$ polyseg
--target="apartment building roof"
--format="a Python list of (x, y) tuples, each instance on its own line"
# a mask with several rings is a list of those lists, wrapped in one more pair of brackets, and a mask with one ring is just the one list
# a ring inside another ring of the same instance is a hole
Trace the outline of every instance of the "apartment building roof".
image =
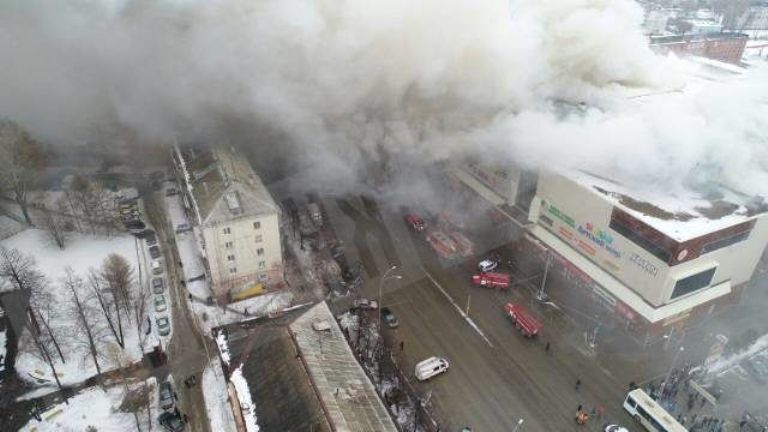
[(222, 145), (210, 147), (195, 145), (188, 145), (176, 148), (176, 155), (184, 174), (188, 190), (196, 210), (200, 225), (213, 225), (246, 217), (278, 213), (279, 209), (270, 193), (245, 159), (237, 154), (233, 148)]

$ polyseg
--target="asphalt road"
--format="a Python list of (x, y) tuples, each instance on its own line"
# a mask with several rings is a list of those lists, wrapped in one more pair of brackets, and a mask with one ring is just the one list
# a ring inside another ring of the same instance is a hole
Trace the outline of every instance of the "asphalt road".
[[(402, 265), (398, 270), (403, 277), (402, 283), (392, 279), (384, 285), (383, 305), (390, 307), (400, 320), (400, 327), (392, 332), (391, 339), (404, 342), (404, 351), (396, 356), (406, 370), (411, 370), (418, 361), (434, 355), (447, 357), (451, 365), (448, 372), (425, 383), (415, 383), (418, 392), (429, 401), (443, 430), (457, 430), (466, 425), (472, 426), (475, 431), (512, 431), (521, 418), (525, 421), (519, 430), (539, 431), (597, 430), (608, 421), (632, 426), (631, 418), (620, 408), (628, 380), (610, 376), (574, 338), (577, 333), (559, 313), (531, 303), (529, 291), (518, 289), (501, 292), (474, 287), (468, 283), (471, 271), (460, 266), (445, 266), (438, 260), (419, 234), (408, 232), (399, 214), (385, 214), (380, 220), (359, 211), (351, 212), (342, 205), (332, 222), (347, 246), (348, 253), (361, 259), (366, 269), (377, 269), (369, 275), (362, 293), (374, 299), (377, 295), (379, 270), (394, 264), (389, 255), (382, 252), (390, 246), (377, 244), (383, 232), (395, 246)], [(538, 339), (530, 340), (518, 334), (501, 309), (506, 301), (517, 301), (527, 305), (544, 322), (545, 328)], [(603, 406), (607, 412), (602, 420), (593, 418), (587, 426), (577, 426), (573, 420), (579, 404), (586, 407)], [(466, 309), (469, 295), (469, 314), (479, 331), (464, 319), (458, 309)], [(552, 343), (550, 352), (544, 351), (545, 341)], [(579, 390), (574, 389), (577, 378), (583, 382)], [(326, 202), (326, 208), (333, 207), (334, 203)], [(364, 250), (356, 256), (356, 250)]]

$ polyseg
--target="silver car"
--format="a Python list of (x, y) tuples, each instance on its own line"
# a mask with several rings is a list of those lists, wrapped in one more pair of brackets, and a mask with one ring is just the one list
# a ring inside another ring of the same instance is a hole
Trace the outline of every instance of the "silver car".
[(162, 294), (164, 291), (164, 279), (158, 277), (156, 278), (152, 278), (151, 282), (153, 294)]
[(159, 313), (167, 310), (167, 305), (165, 297), (161, 294), (157, 294), (154, 298), (154, 305), (155, 311)]
[(171, 328), (170, 327), (170, 323), (168, 318), (166, 317), (161, 317), (156, 320), (157, 328), (158, 326), (158, 331), (161, 336), (168, 336), (170, 333)]

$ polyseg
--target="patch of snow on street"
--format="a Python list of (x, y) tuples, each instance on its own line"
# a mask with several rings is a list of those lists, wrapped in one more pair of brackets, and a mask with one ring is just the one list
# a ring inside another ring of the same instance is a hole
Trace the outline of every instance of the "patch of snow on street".
[(260, 430), (256, 420), (255, 407), (252, 402), (250, 390), (247, 382), (242, 374), (242, 365), (235, 370), (234, 370), (230, 378), (230, 380), (234, 385), (241, 407), (241, 409), (246, 426), (247, 432), (257, 432)]
[(710, 373), (718, 374), (727, 370), (738, 364), (744, 360), (750, 358), (764, 350), (768, 349), (768, 334), (766, 334), (756, 340), (750, 347), (745, 350), (727, 357), (721, 358), (709, 365), (705, 367), (706, 371)]
[(214, 358), (208, 365), (203, 374), (202, 385), (205, 390), (204, 395), (208, 417), (212, 431), (221, 432), (237, 432), (237, 427), (228, 398), (227, 383), (224, 377), (221, 364), (219, 360)]
[(6, 370), (5, 369), (5, 362), (6, 348), (6, 344), (7, 340), (5, 331), (0, 331), (0, 371)]
[(222, 359), (224, 361), (225, 365), (229, 365), (231, 359), (226, 337), (226, 336), (223, 330), (220, 330), (217, 335), (215, 339)]

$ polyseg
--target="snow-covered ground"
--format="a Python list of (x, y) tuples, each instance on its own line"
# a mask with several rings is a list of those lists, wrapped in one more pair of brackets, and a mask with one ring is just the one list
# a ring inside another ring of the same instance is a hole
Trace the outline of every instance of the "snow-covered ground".
[(4, 371), (5, 369), (6, 341), (7, 343), (6, 333), (4, 330), (0, 332), (0, 371)]
[[(67, 267), (71, 267), (76, 274), (84, 278), (90, 269), (98, 269), (107, 256), (114, 253), (123, 256), (137, 272), (137, 256), (136, 241), (134, 237), (125, 235), (109, 238), (102, 238), (73, 234), (64, 250), (52, 245), (45, 232), (37, 229), (29, 229), (1, 241), (0, 245), (9, 249), (14, 248), (27, 255), (34, 257), (38, 270), (44, 274), (49, 284), (49, 291), (53, 298), (51, 304), (56, 305), (51, 312), (56, 315), (50, 318), (52, 326), (61, 331), (74, 326), (72, 315), (64, 313), (70, 303), (70, 296), (62, 282)], [(140, 359), (143, 354), (139, 346), (139, 336), (134, 322), (124, 322), (125, 350), (121, 351), (113, 340), (105, 340), (99, 350), (104, 356), (100, 360), (104, 372)], [(81, 382), (97, 373), (92, 360), (81, 352), (65, 355), (65, 364), (56, 357), (56, 366), (62, 384), (73, 384)], [(16, 361), (16, 368), (20, 377), (37, 383), (54, 381), (50, 370), (44, 361), (39, 358), (31, 346), (25, 345), (19, 351)], [(29, 342), (29, 338), (22, 337), (21, 343)]]
[[(89, 388), (70, 399), (68, 405), (63, 403), (53, 406), (41, 414), (42, 421), (31, 419), (20, 431), (29, 432), (89, 431), (88, 427), (93, 426), (93, 431), (104, 432), (124, 432), (137, 430), (135, 419), (132, 413), (120, 411), (120, 407), (124, 397), (124, 388), (120, 386), (114, 386), (104, 391), (98, 387)], [(146, 423), (147, 413), (143, 411), (139, 413), (139, 423)], [(150, 403), (151, 408), (158, 404)], [(152, 384), (152, 393), (156, 393)], [(153, 425), (157, 424), (153, 418)], [(147, 425), (142, 424), (142, 429)], [(157, 413), (153, 412), (152, 417)]]
[[(288, 291), (270, 293), (231, 304), (224, 308), (204, 303), (208, 298), (213, 296), (206, 279), (189, 281), (206, 273), (200, 252), (201, 248), (196, 230), (177, 234), (175, 236), (178, 252), (183, 265), (184, 278), (188, 281), (185, 288), (197, 299), (189, 303), (197, 316), (198, 324), (205, 333), (209, 333), (212, 328), (240, 321), (245, 319), (279, 311), (289, 306), (293, 298), (293, 294)], [(180, 195), (167, 196), (163, 193), (167, 214), (173, 227), (183, 224), (193, 225), (188, 219), (182, 206)], [(167, 183), (164, 190), (171, 186)], [(248, 316), (244, 315), (247, 310)]]
[(223, 372), (221, 364), (218, 358), (214, 358), (209, 364), (205, 370), (202, 377), (207, 413), (212, 431), (223, 432), (237, 432), (237, 427), (234, 418), (231, 406), (228, 399), (227, 384)]

